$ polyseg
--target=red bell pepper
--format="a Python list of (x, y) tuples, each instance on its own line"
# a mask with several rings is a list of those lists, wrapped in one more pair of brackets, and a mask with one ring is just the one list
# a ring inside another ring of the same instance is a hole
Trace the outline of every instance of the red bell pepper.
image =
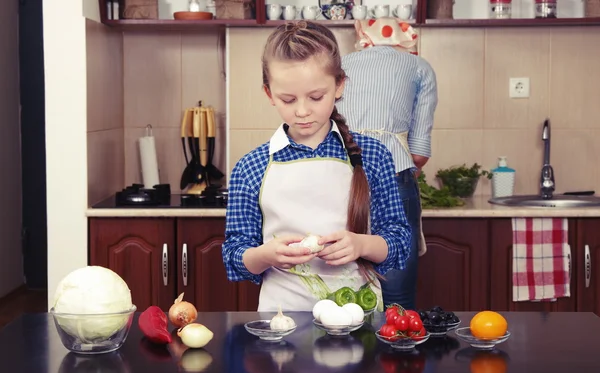
[(166, 315), (158, 306), (151, 306), (141, 313), (138, 320), (138, 324), (142, 332), (149, 341), (159, 344), (167, 344), (172, 342), (171, 334), (168, 331), (168, 320)]

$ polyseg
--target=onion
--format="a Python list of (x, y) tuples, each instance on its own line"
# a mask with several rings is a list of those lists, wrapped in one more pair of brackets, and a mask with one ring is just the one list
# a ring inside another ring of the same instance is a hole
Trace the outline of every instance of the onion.
[(198, 323), (191, 323), (178, 330), (177, 334), (185, 345), (191, 348), (202, 348), (211, 341), (214, 335), (213, 332), (209, 330), (206, 326)]
[(198, 314), (197, 310), (194, 305), (188, 302), (182, 300), (185, 293), (181, 293), (170, 308), (168, 314), (169, 320), (176, 328), (181, 328), (191, 323), (196, 320)]

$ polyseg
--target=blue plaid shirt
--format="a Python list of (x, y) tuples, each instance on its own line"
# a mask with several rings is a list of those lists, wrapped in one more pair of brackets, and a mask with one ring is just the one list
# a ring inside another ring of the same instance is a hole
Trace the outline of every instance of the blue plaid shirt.
[[(263, 244), (262, 229), (262, 214), (259, 202), (259, 192), (269, 160), (270, 143), (277, 137), (274, 136), (270, 141), (253, 150), (238, 161), (232, 171), (229, 186), (229, 196), (226, 215), (225, 241), (222, 248), (223, 259), (229, 281), (249, 280), (257, 284), (261, 282), (263, 276), (250, 273), (242, 261), (242, 254), (249, 248), (257, 247)], [(383, 262), (374, 266), (377, 272), (384, 274), (391, 269), (404, 269), (410, 253), (411, 231), (404, 211), (395, 176), (393, 159), (389, 150), (379, 141), (363, 135), (352, 133), (355, 141), (362, 149), (363, 165), (370, 186), (371, 198), (370, 217), (371, 221), (371, 234), (381, 236), (388, 244), (388, 256)], [(315, 149), (296, 143), (287, 136), (287, 145), (273, 153), (273, 160), (281, 162), (318, 157), (333, 157), (348, 160), (343, 141), (337, 127), (333, 122), (332, 129), (321, 144)], [(283, 131), (283, 124), (278, 131)]]

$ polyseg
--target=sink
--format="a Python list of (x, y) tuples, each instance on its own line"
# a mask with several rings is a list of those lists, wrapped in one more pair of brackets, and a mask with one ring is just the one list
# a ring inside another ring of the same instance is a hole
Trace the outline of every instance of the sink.
[(488, 201), (489, 203), (494, 204), (508, 206), (533, 207), (544, 207), (567, 208), (592, 207), (600, 207), (600, 197), (592, 196), (559, 195), (555, 195), (550, 199), (543, 199), (538, 195), (522, 195), (520, 196), (516, 196), (493, 198)]

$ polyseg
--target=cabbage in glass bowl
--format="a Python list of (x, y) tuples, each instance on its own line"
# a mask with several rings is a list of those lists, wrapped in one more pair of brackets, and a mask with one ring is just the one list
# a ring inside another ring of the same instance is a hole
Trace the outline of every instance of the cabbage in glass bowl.
[(69, 350), (75, 353), (86, 354), (98, 354), (111, 352), (120, 348), (125, 341), (129, 333), (132, 323), (134, 314), (137, 306), (133, 305), (130, 309), (120, 312), (96, 314), (79, 314), (59, 313), (53, 308), (48, 312), (53, 315), (57, 331), (64, 346)]
[(57, 287), (52, 308), (50, 312), (53, 316), (58, 333), (64, 346), (71, 351), (78, 353), (89, 354), (103, 353), (116, 350), (123, 344), (129, 332), (136, 306), (132, 304), (131, 293), (126, 283), (118, 274), (107, 268), (99, 266), (87, 266), (74, 270), (61, 280)]

